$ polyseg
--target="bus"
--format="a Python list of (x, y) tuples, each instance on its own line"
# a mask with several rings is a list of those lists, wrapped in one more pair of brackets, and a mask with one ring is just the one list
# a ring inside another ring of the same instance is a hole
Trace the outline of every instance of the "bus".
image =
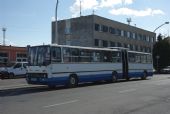
[(66, 85), (70, 87), (75, 87), (79, 85), (77, 84), (88, 82), (107, 81), (114, 82), (121, 79), (129, 80), (131, 78), (138, 78), (145, 79), (148, 77), (153, 75), (152, 54), (150, 53), (145, 53), (141, 52), (131, 51), (125, 48), (104, 48), (86, 47), (74, 46), (62, 45), (52, 44), (50, 45), (45, 45), (33, 46), (28, 48), (28, 62), (26, 79), (28, 84), (34, 84), (47, 85), (50, 87), (54, 87), (57, 85)]

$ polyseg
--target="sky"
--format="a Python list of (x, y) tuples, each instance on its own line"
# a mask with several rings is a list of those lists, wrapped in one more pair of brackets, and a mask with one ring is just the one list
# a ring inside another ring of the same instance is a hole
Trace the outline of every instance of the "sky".
[[(90, 15), (93, 14), (97, 15), (113, 20), (121, 22), (127, 24), (127, 18), (131, 18), (132, 22), (131, 23), (132, 27), (136, 25), (138, 27), (152, 32), (159, 26), (167, 21), (170, 22), (170, 13), (169, 0), (64, 0), (59, 0), (58, 9), (58, 20), (67, 19), (80, 16), (80, 1), (81, 1), (81, 8), (82, 16)], [(6, 28), (6, 45), (25, 46), (29, 45), (33, 45), (50, 44), (51, 42), (51, 22), (54, 21), (56, 2), (58, 0), (0, 0), (0, 26), (1, 30), (0, 35), (0, 46), (3, 42), (3, 35), (2, 28)], [(170, 36), (170, 24), (167, 24), (158, 29), (156, 32), (158, 34), (160, 33), (166, 36)]]

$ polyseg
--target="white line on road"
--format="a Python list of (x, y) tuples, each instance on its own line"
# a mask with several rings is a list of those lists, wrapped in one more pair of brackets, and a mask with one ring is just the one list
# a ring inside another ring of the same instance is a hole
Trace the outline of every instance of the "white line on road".
[(125, 93), (129, 92), (136, 91), (136, 89), (129, 89), (125, 90), (119, 91), (119, 93)]
[(57, 106), (68, 104), (80, 101), (78, 100), (72, 100), (70, 101), (64, 102), (55, 104), (44, 106), (44, 108), (47, 108)]

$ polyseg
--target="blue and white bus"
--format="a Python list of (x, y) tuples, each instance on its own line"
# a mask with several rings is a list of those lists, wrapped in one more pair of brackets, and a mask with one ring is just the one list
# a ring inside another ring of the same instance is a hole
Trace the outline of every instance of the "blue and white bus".
[(48, 85), (49, 87), (53, 87), (57, 85), (67, 85), (70, 87), (74, 87), (81, 83), (88, 82), (105, 81), (109, 81), (114, 82), (120, 79), (124, 79), (128, 80), (131, 78), (138, 78), (145, 79), (149, 76), (152, 76), (153, 74), (152, 56), (150, 53), (146, 53), (133, 51), (128, 51), (128, 49), (120, 48), (100, 48), (82, 47), (76, 46), (58, 45), (52, 44), (50, 45), (45, 45), (35, 46), (29, 47), (28, 58), (27, 77), (26, 79), (29, 84), (37, 84)]

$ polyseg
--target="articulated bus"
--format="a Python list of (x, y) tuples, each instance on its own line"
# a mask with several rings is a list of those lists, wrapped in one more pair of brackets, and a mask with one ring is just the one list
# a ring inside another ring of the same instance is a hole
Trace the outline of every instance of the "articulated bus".
[(128, 49), (122, 48), (102, 48), (82, 47), (76, 46), (58, 45), (53, 44), (49, 45), (45, 45), (35, 46), (29, 47), (28, 56), (28, 61), (27, 74), (26, 79), (29, 84), (38, 84), (47, 85), (50, 87), (54, 87), (57, 85), (66, 85), (70, 87), (76, 87), (78, 84), (86, 82), (107, 81), (114, 82), (120, 79), (130, 80), (128, 79), (133, 78), (138, 78), (145, 79), (148, 77), (153, 75), (152, 55), (150, 53), (146, 53), (133, 51), (128, 51)]

